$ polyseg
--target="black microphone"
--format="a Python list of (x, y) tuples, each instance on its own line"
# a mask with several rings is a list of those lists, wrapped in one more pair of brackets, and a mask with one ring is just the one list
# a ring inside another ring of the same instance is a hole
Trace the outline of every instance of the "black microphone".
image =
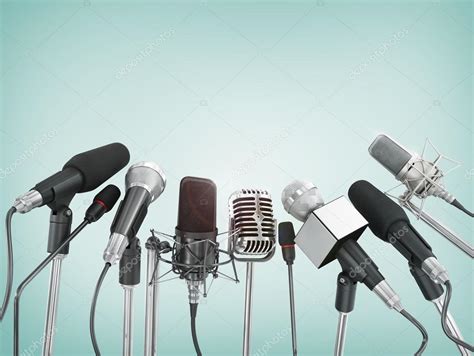
[(288, 265), (292, 265), (295, 260), (295, 234), (293, 224), (290, 222), (281, 222), (278, 226), (278, 233), (279, 243), (282, 249), (282, 255), (284, 260)]
[(128, 164), (130, 156), (128, 149), (122, 143), (112, 143), (92, 150), (81, 153), (71, 158), (64, 166), (62, 170), (35, 185), (33, 189), (16, 199), (13, 206), (18, 213), (26, 213), (34, 208), (49, 204), (53, 210), (56, 203), (64, 205), (68, 204), (75, 194), (94, 190)]
[(108, 185), (94, 197), (93, 202), (90, 206), (86, 211), (85, 215), (85, 219), (91, 223), (99, 220), (105, 213), (110, 211), (119, 199), (120, 195), (120, 190), (117, 186), (113, 185)]
[(155, 162), (140, 162), (131, 166), (127, 172), (125, 179), (126, 187), (126, 194), (124, 198), (121, 202), (111, 226), (111, 233), (109, 241), (103, 255), (104, 261), (112, 265), (118, 262), (121, 258), (131, 239), (135, 238), (148, 212), (148, 206), (158, 198), (164, 190), (166, 185), (166, 178), (160, 167)]
[(203, 178), (191, 177), (184, 177), (181, 181), (180, 185), (178, 215), (177, 225), (175, 230), (176, 236), (176, 252), (174, 260), (175, 264), (174, 266), (182, 278), (186, 280), (188, 286), (189, 296), (189, 303), (194, 304), (199, 303), (199, 293), (201, 285), (213, 268), (218, 254), (216, 241), (217, 241), (216, 213), (217, 197), (217, 189), (215, 183), (211, 180)]
[(370, 183), (363, 180), (354, 183), (350, 188), (348, 194), (351, 201), (356, 208), (364, 217), (368, 222), (370, 228), (375, 235), (381, 239), (391, 244), (411, 263), (415, 266), (421, 269), (434, 281), (443, 285), (449, 278), (446, 270), (438, 261), (432, 251), (431, 247), (413, 227), (405, 211), (396, 203)]

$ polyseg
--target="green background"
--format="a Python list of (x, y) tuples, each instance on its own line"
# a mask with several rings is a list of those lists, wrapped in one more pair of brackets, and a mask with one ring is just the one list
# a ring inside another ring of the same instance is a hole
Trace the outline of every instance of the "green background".
[[(168, 175), (166, 192), (152, 205), (140, 235), (143, 243), (150, 227), (172, 234), (176, 221), (179, 180), (186, 174), (214, 179), (218, 187), (218, 228), (224, 232), (227, 227), (227, 197), (241, 187), (267, 188), (273, 195), (277, 220), (289, 220), (280, 203), (281, 190), (293, 179), (306, 178), (318, 185), (327, 201), (344, 194), (355, 179), (367, 178), (386, 191), (396, 185), (395, 179), (368, 155), (367, 148), (378, 132), (386, 132), (411, 149), (421, 153), (426, 136), (444, 153), (464, 164), (444, 179), (449, 190), (473, 210), (472, 58), (473, 50), (472, 3), (449, 1), (347, 1), (257, 2), (213, 1), (192, 2), (44, 1), (1, 2), (1, 139), (1, 215), (5, 214), (15, 197), (54, 172), (74, 154), (110, 142), (120, 141), (129, 147), (133, 161), (155, 160)], [(113, 213), (89, 228), (72, 243), (69, 257), (64, 262), (55, 349), (57, 355), (91, 355), (88, 327), (88, 315), (93, 288), (102, 265), (102, 255)], [(299, 355), (332, 355), (337, 321), (334, 305), (336, 278), (340, 268), (336, 262), (318, 271), (299, 250), (295, 267)], [(350, 316), (346, 355), (411, 355), (420, 343), (420, 334), (401, 317), (390, 311), (364, 286), (359, 286), (355, 312)], [(272, 261), (256, 266), (252, 354), (271, 355), (290, 355), (287, 271), (278, 251)], [(198, 314), (198, 333), (204, 355), (240, 355), (245, 285), (217, 280)], [(426, 355), (455, 355), (458, 349), (443, 335), (435, 308), (424, 300), (399, 253), (366, 232), (360, 242), (401, 297), (405, 306), (427, 326), (431, 339)], [(452, 310), (467, 340), (473, 342), (473, 262), (426, 225), (412, 220), (450, 272), (454, 286)], [(186, 288), (182, 280), (161, 284), (159, 299), (159, 326), (158, 349), (160, 355), (193, 355)], [(46, 254), (48, 209), (44, 208), (14, 218), (15, 287)], [(106, 279), (98, 304), (97, 333), (104, 356), (121, 354), (122, 294), (116, 266)], [(21, 349), (25, 350), (41, 341), (49, 276), (45, 270), (24, 294), (22, 309)], [(426, 202), (426, 209), (473, 244), (473, 220), (433, 197)], [(144, 281), (136, 291), (135, 355), (143, 352)], [(2, 355), (11, 355), (12, 331), (12, 302), (0, 330)], [(79, 194), (72, 203), (77, 225), (95, 193)], [(6, 250), (2, 241), (0, 287), (5, 284)], [(122, 188), (125, 169), (110, 180)], [(238, 264), (239, 276), (244, 281), (244, 264)]]

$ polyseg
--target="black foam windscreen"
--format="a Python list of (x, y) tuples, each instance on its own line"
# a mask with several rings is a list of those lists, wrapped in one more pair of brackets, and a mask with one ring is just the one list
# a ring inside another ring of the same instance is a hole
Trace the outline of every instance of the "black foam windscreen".
[(402, 221), (409, 224), (409, 218), (403, 209), (399, 205), (370, 183), (364, 180), (360, 180), (351, 185), (348, 194), (350, 200), (355, 207), (367, 221), (372, 232), (381, 239), (388, 241), (389, 237), (390, 228), (394, 223)]
[(205, 232), (211, 232), (216, 230), (216, 205), (217, 198), (216, 185), (212, 180), (194, 177), (184, 177), (181, 181), (180, 185), (179, 202), (177, 229), (186, 232), (194, 232), (198, 233)]
[(64, 165), (63, 170), (66, 168), (73, 168), (81, 172), (83, 179), (83, 184), (79, 192), (85, 192), (93, 190), (99, 186), (123, 168), (129, 163), (130, 154), (126, 146), (120, 143), (113, 143), (78, 154), (73, 157)]
[(99, 204), (103, 204), (107, 210), (108, 211), (112, 210), (119, 198), (121, 193), (119, 188), (117, 186), (113, 185), (108, 185), (98, 193), (94, 198), (94, 202), (98, 202)]
[(288, 245), (294, 245), (295, 233), (293, 225), (291, 222), (281, 222), (278, 226), (278, 230), (279, 244), (283, 246)]

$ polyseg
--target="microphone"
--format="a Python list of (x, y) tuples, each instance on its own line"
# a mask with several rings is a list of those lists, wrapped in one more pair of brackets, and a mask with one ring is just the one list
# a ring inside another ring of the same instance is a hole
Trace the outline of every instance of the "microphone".
[(209, 179), (188, 176), (182, 179), (180, 185), (178, 214), (177, 225), (175, 229), (176, 237), (176, 252), (174, 258), (174, 266), (182, 278), (186, 280), (188, 287), (190, 304), (197, 304), (199, 301), (199, 294), (200, 288), (203, 282), (214, 267), (218, 256), (217, 239), (216, 215), (217, 197), (217, 189), (215, 183)]
[(263, 262), (268, 260), (273, 256), (275, 251), (276, 229), (276, 221), (273, 216), (273, 208), (272, 199), (269, 193), (265, 190), (251, 189), (243, 189), (233, 193), (229, 199), (229, 246), (228, 244), (229, 253), (235, 260), (247, 262)]
[(284, 260), (287, 264), (289, 266), (293, 264), (295, 260), (295, 234), (293, 224), (290, 222), (283, 222), (278, 225), (278, 231), (279, 243), (282, 249), (282, 255)]
[(119, 207), (111, 226), (111, 233), (109, 241), (103, 255), (104, 261), (112, 265), (118, 262), (121, 258), (128, 244), (130, 239), (136, 237), (139, 230), (147, 213), (148, 206), (158, 198), (164, 190), (166, 185), (166, 178), (163, 172), (157, 164), (153, 162), (140, 162), (131, 166), (127, 172), (125, 179), (126, 194)]
[(119, 171), (128, 164), (130, 156), (128, 149), (122, 143), (113, 143), (101, 147), (78, 154), (73, 157), (64, 165), (62, 170), (40, 182), (31, 190), (17, 198), (13, 205), (17, 212), (22, 213), (26, 213), (37, 207), (48, 205), (53, 209), (58, 205), (67, 205), (76, 193), (88, 192), (95, 189)]
[(316, 186), (306, 181), (295, 180), (282, 191), (282, 202), (286, 211), (300, 221), (304, 222), (295, 239), (296, 244), (318, 269), (337, 259), (343, 269), (354, 280), (363, 283), (380, 298), (381, 298), (388, 307), (399, 312), (403, 310), (399, 297), (388, 284), (376, 265), (357, 242), (367, 226), (367, 222), (357, 210), (343, 197), (338, 198), (326, 204)]
[(370, 183), (363, 180), (354, 183), (349, 189), (348, 195), (355, 208), (361, 213), (368, 222), (370, 228), (375, 235), (386, 242), (390, 243), (411, 263), (415, 266), (423, 270), (436, 283), (443, 284), (450, 279), (446, 270), (439, 262), (432, 251), (431, 247), (412, 226), (406, 213), (401, 207)]
[(468, 210), (451, 194), (446, 190), (442, 182), (443, 174), (442, 170), (437, 166), (437, 160), (433, 162), (428, 161), (416, 153), (412, 154), (398, 143), (386, 135), (380, 133), (370, 146), (369, 151), (370, 155), (395, 176), (395, 178), (406, 186), (409, 192), (421, 199), (431, 196), (439, 197), (472, 217), (473, 213)]

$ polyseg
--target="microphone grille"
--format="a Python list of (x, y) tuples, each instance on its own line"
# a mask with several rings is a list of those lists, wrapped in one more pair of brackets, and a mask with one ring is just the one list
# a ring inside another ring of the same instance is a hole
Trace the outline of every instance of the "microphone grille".
[(231, 234), (236, 234), (228, 240), (231, 241), (236, 241), (232, 248), (234, 253), (244, 255), (262, 256), (267, 255), (273, 251), (275, 243), (276, 233), (276, 223), (274, 219), (272, 199), (270, 194), (266, 190), (252, 189), (243, 189), (232, 194), (229, 199), (230, 225)]
[(369, 151), (370, 155), (388, 170), (396, 177), (405, 167), (412, 157), (412, 154), (408, 152), (405, 148), (386, 135), (380, 134), (373, 142), (369, 147)]

